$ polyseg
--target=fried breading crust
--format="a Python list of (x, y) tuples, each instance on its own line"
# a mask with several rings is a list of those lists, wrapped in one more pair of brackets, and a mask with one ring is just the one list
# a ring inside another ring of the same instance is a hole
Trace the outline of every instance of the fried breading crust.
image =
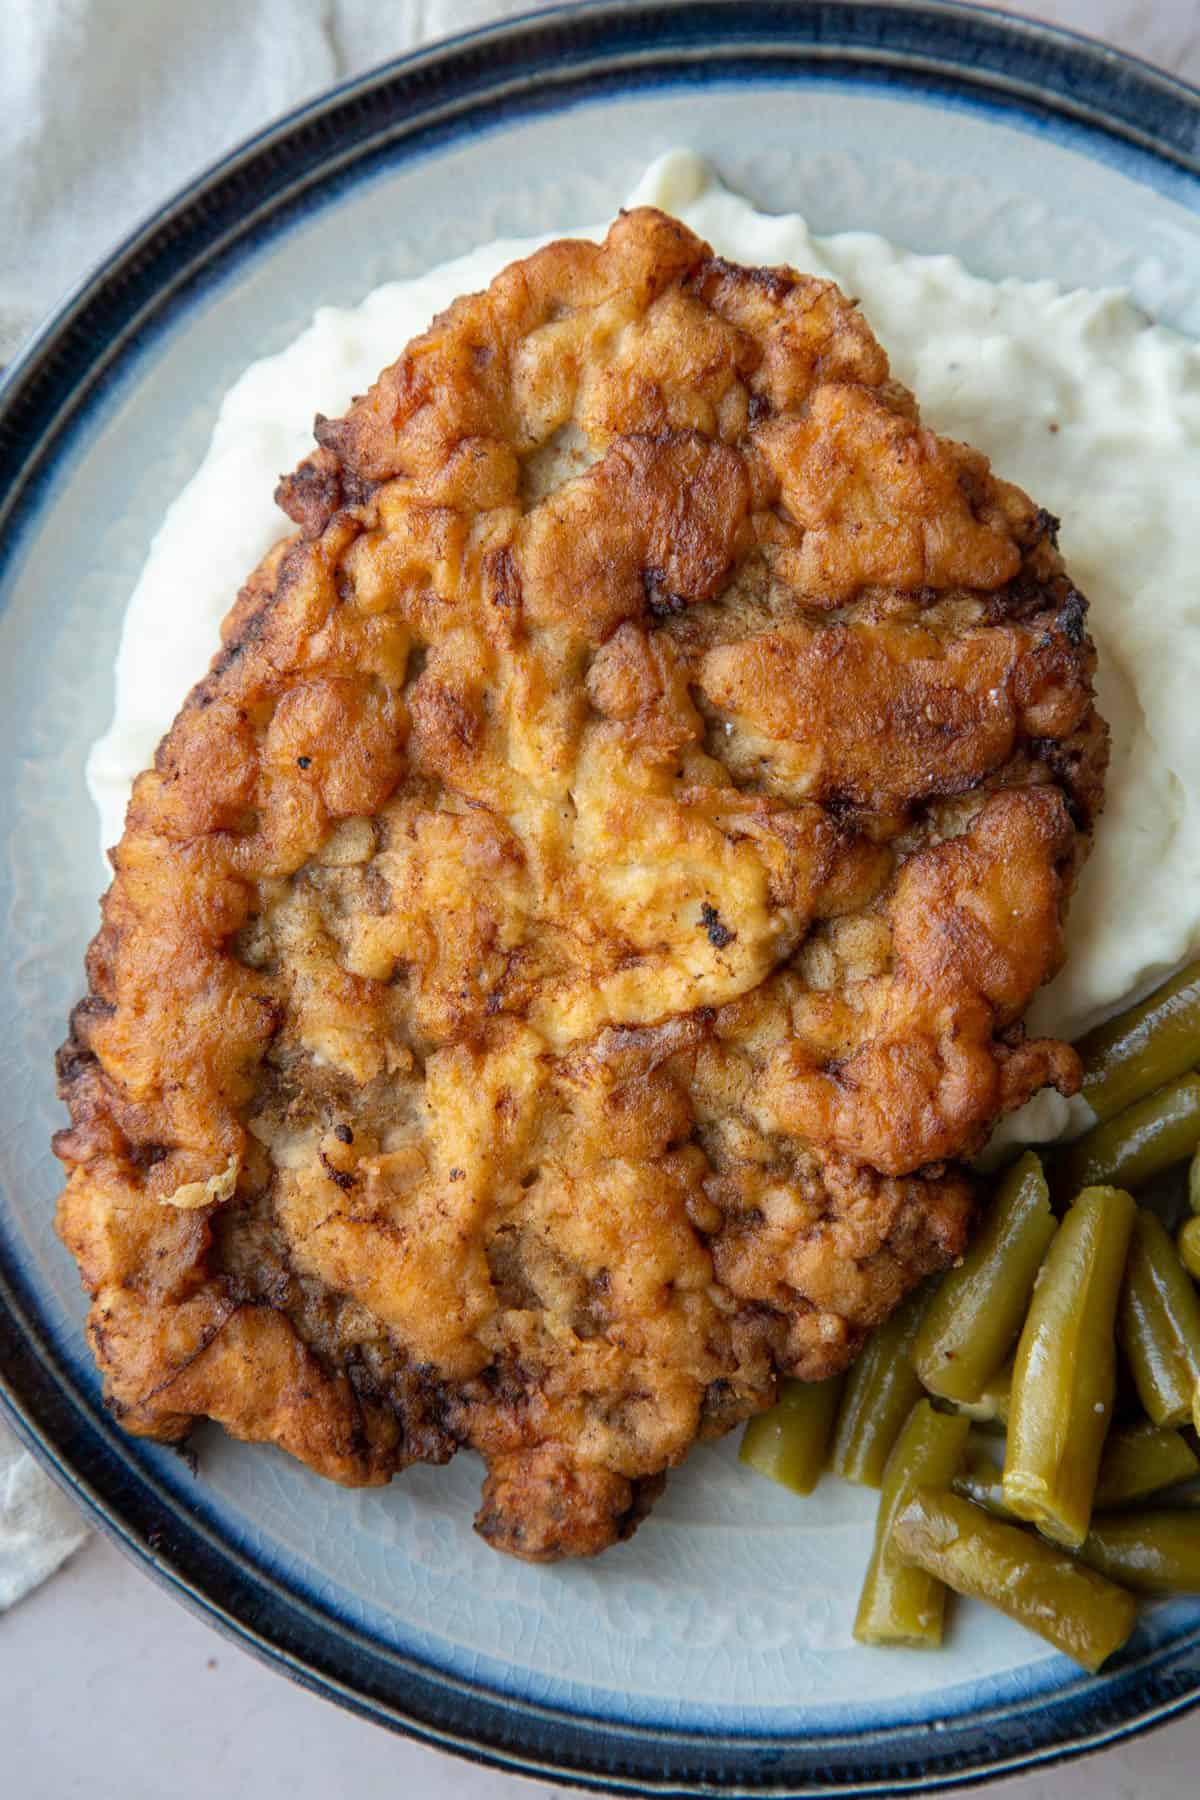
[(351, 1485), (473, 1445), (489, 1465), (478, 1529), (496, 1546), (533, 1559), (591, 1552), (629, 1532), (689, 1445), (768, 1404), (781, 1371), (815, 1379), (841, 1367), (914, 1281), (962, 1252), (972, 1201), (962, 1167), (997, 1117), (1048, 1081), (1073, 1091), (1080, 1071), (1065, 1045), (1023, 1040), (1021, 1014), (1062, 958), (1062, 914), (1100, 800), (1107, 738), (1092, 703), (1092, 648), (1048, 518), (974, 453), (927, 430), (857, 310), (827, 281), (725, 263), (677, 222), (643, 209), (620, 217), (603, 245), (555, 243), (450, 308), (340, 421), (318, 420), (319, 448), (279, 490), (298, 532), (273, 550), (228, 615), (220, 652), (137, 785), (59, 1073), (73, 1123), (55, 1145), (70, 1173), (58, 1221), (93, 1299), (89, 1332), (113, 1408), (131, 1431), (174, 1440), (205, 1414)]

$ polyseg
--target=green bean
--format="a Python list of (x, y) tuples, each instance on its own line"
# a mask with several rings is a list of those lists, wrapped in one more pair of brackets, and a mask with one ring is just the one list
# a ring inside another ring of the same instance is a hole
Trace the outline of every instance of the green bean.
[(913, 1347), (912, 1362), (925, 1387), (942, 1398), (966, 1402), (977, 1401), (986, 1381), (1000, 1369), (1019, 1336), (1037, 1273), (1056, 1228), (1041, 1164), (1032, 1152), (1025, 1153), (1007, 1174), (963, 1262), (945, 1276), (930, 1302)]
[(1200, 1142), (1200, 1076), (1190, 1074), (1161, 1089), (1100, 1124), (1062, 1152), (1055, 1165), (1057, 1184), (1068, 1193), (1089, 1185), (1109, 1183), (1129, 1189), (1139, 1187), (1159, 1173), (1190, 1156)]
[(894, 1520), (916, 1490), (925, 1485), (945, 1486), (953, 1479), (963, 1456), (970, 1426), (966, 1419), (935, 1411), (927, 1399), (916, 1404), (888, 1460), (878, 1512), (873, 1552), (864, 1581), (853, 1636), (863, 1644), (901, 1643), (916, 1646), (936, 1646), (942, 1641), (945, 1589), (927, 1574), (901, 1564), (891, 1543)]
[(1084, 1064), (1083, 1095), (1099, 1119), (1107, 1119), (1200, 1063), (1200, 961), (1169, 980), (1143, 1001), (1087, 1034), (1076, 1046)]
[(955, 1410), (981, 1427), (1004, 1431), (1010, 1414), (1013, 1365), (1010, 1361), (986, 1382), (978, 1397), (972, 1401), (954, 1401)]
[(1136, 1208), (1129, 1195), (1112, 1188), (1085, 1189), (1068, 1211), (1047, 1254), (1020, 1339), (1014, 1372), (1003, 1484), (1005, 1503), (1016, 1516), (1034, 1522), (1046, 1535), (1072, 1548), (1086, 1536), (1104, 1439), (1112, 1419), (1116, 1382), (1116, 1347), (1113, 1332), (1127, 1248)]
[(988, 1458), (977, 1453), (969, 1456), (965, 1466), (951, 1483), (952, 1491), (997, 1517), (1011, 1519), (1013, 1515), (1004, 1502), (1002, 1470)]
[(1107, 1577), (1142, 1592), (1200, 1593), (1200, 1531), (1194, 1511), (1159, 1509), (1097, 1516), (1079, 1554), (1088, 1565)]
[(1198, 1147), (1192, 1158), (1189, 1170), (1188, 1193), (1190, 1207), (1193, 1213), (1200, 1214), (1200, 1147)]
[(1118, 1318), (1118, 1335), (1145, 1411), (1155, 1424), (1174, 1426), (1188, 1421), (1200, 1372), (1200, 1297), (1181, 1263), (1166, 1230), (1155, 1213), (1139, 1207), (1133, 1229)]
[(1200, 1461), (1177, 1431), (1143, 1421), (1139, 1424), (1111, 1429), (1104, 1447), (1095, 1494), (1095, 1506), (1102, 1509), (1119, 1507), (1188, 1479), (1200, 1471)]
[(1036, 1536), (992, 1516), (954, 1494), (922, 1488), (908, 1502), (896, 1520), (892, 1539), (899, 1555), (961, 1594), (984, 1599), (1094, 1672), (1130, 1637), (1136, 1620), (1136, 1602), (1131, 1595)]
[(803, 1496), (812, 1493), (825, 1467), (844, 1378), (840, 1375), (819, 1382), (783, 1381), (775, 1406), (747, 1422), (739, 1450), (740, 1460), (759, 1473)]
[(1195, 1280), (1200, 1281), (1200, 1218), (1193, 1218), (1185, 1223), (1180, 1230), (1177, 1241), (1177, 1249), (1181, 1262)]
[(904, 1424), (923, 1391), (910, 1360), (911, 1347), (932, 1290), (926, 1283), (907, 1299), (871, 1337), (855, 1365), (851, 1366), (843, 1395), (830, 1460), (830, 1468), (842, 1478), (878, 1489), (881, 1484), (887, 1459)]

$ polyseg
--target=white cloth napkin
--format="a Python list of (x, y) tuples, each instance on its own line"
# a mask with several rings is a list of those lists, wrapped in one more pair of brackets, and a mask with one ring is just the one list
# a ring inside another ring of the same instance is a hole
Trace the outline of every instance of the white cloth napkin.
[(0, 364), (8, 360), (23, 337), (114, 243), (171, 193), (267, 121), (330, 85), (425, 42), (535, 7), (528, 0), (203, 0), (0, 0)]
[[(533, 8), (532, 0), (206, 0), (198, 7), (193, 0), (0, 0), (0, 366), (39, 321), (144, 215), (240, 140), (328, 85), (431, 40)], [(12, 1605), (56, 1570), (87, 1535), (77, 1511), (0, 1422), (0, 1612)]]
[(54, 1486), (7, 1428), (0, 1423), (0, 1612), (7, 1608), (53, 1573), (88, 1535), (81, 1516), (67, 1497)]

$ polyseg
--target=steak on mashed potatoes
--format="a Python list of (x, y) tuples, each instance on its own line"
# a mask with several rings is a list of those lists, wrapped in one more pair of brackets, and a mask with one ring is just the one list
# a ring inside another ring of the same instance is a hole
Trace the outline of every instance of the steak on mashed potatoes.
[(842, 1367), (914, 1283), (961, 1253), (973, 1208), (966, 1159), (1000, 1116), (1048, 1082), (1073, 1092), (1080, 1069), (1065, 1044), (1023, 1037), (1022, 1013), (1062, 958), (1062, 917), (1102, 795), (1107, 733), (1093, 706), (1086, 607), (1061, 566), (1053, 521), (970, 450), (928, 431), (855, 306), (828, 281), (723, 262), (678, 222), (647, 208), (620, 216), (603, 244), (553, 243), (443, 314), (339, 421), (317, 420), (318, 448), (278, 492), (295, 526), (253, 575), (225, 621), (223, 647), (136, 785), (59, 1075), (72, 1122), (55, 1143), (69, 1174), (58, 1222), (92, 1296), (90, 1335), (113, 1408), (130, 1431), (176, 1440), (204, 1415), (354, 1485), (473, 1446), (488, 1463), (478, 1529), (495, 1546), (534, 1560), (594, 1552), (630, 1532), (688, 1446), (769, 1405), (780, 1373), (818, 1379)]

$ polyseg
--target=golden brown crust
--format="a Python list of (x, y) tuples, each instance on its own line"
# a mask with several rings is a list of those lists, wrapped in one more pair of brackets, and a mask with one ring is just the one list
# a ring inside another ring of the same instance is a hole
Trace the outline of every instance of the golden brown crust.
[(676, 222), (646, 210), (621, 217), (602, 246), (556, 243), (449, 309), (340, 421), (318, 421), (319, 449), (278, 491), (298, 530), (266, 558), (228, 616), (221, 650), (136, 787), (60, 1072), (73, 1123), (56, 1145), (70, 1172), (58, 1221), (93, 1296), (91, 1338), (114, 1404), (130, 1430), (175, 1438), (200, 1414), (287, 1449), (333, 1479), (363, 1484), (470, 1443), (490, 1465), (479, 1529), (497, 1546), (534, 1559), (593, 1552), (630, 1530), (687, 1447), (768, 1403), (780, 1370), (816, 1378), (842, 1365), (915, 1280), (961, 1252), (972, 1202), (961, 1167), (997, 1116), (1046, 1081), (1078, 1083), (1071, 1051), (1021, 1038), (1021, 1014), (1062, 957), (1061, 917), (1101, 794), (1106, 736), (1091, 699), (1092, 650), (1048, 520), (972, 452), (928, 432), (860, 315), (828, 282), (725, 264)]

